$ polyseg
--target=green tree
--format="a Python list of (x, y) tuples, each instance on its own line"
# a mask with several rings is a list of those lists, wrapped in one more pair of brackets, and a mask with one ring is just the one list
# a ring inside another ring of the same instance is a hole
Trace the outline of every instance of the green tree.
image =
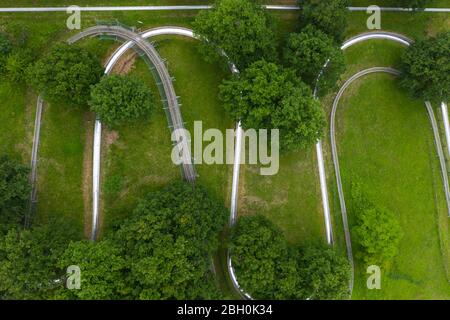
[(257, 215), (253, 216), (244, 216), (239, 218), (238, 222), (232, 231), (230, 249), (233, 264), (240, 286), (254, 298), (259, 299), (294, 299), (298, 294), (299, 286), (301, 274), (297, 270), (295, 259), (290, 253), (287, 242), (280, 229), (262, 215)]
[[(318, 95), (322, 96), (329, 92), (329, 90), (335, 88), (338, 80), (345, 70), (345, 62), (343, 53), (339, 46), (330, 37), (310, 24), (299, 33), (292, 33), (288, 36), (287, 44), (284, 50), (284, 60), (286, 65), (292, 67), (301, 78), (305, 82), (313, 89), (317, 86), (318, 90)], [(327, 68), (324, 67), (327, 62)], [(318, 75), (323, 72), (320, 77)]]
[(368, 265), (384, 265), (388, 263), (395, 257), (398, 252), (398, 246), (403, 234), (399, 222), (391, 212), (386, 209), (377, 207), (368, 198), (365, 193), (363, 185), (355, 178), (352, 184), (351, 193), (351, 210), (358, 220), (353, 230), (356, 236), (356, 242), (361, 246), (362, 250), (359, 256)]
[(92, 111), (95, 112), (102, 122), (111, 127), (130, 122), (140, 118), (145, 118), (149, 116), (155, 103), (154, 98), (149, 88), (137, 78), (129, 75), (113, 75), (105, 77), (96, 85), (91, 89), (91, 98), (89, 102)]
[(346, 258), (338, 254), (334, 248), (323, 245), (310, 245), (299, 249), (300, 253), (298, 255), (299, 263), (298, 272), (305, 276), (301, 285), (305, 293), (303, 300), (307, 298), (315, 300), (346, 299), (349, 295), (349, 284), (351, 273), (350, 264)]
[(61, 289), (60, 296), (65, 298), (94, 299), (117, 299), (121, 297), (122, 290), (124, 290), (125, 273), (127, 265), (122, 252), (113, 241), (105, 240), (95, 242), (83, 240), (84, 241), (71, 242), (61, 257), (59, 257), (58, 266), (61, 270), (65, 270), (69, 266), (76, 265), (80, 267), (81, 275), (81, 288), (78, 290), (73, 290)]
[(17, 83), (26, 82), (26, 74), (27, 70), (32, 64), (34, 60), (33, 52), (29, 49), (19, 49), (21, 50), (16, 50), (11, 53), (6, 60), (5, 67), (7, 74), (8, 78), (13, 82)]
[(249, 0), (216, 0), (211, 10), (204, 10), (199, 12), (193, 24), (194, 33), (202, 40), (200, 47), (203, 54), (207, 61), (215, 60), (222, 57), (224, 52), (231, 62), (235, 63), (238, 68), (242, 70), (253, 62), (260, 59), (272, 60), (276, 57), (275, 42), (275, 36), (272, 19), (269, 15), (259, 4)]
[(438, 36), (416, 42), (407, 49), (402, 56), (402, 61), (401, 65), (402, 75), (401, 85), (415, 97), (419, 97), (425, 100), (429, 100), (437, 102), (444, 101), (448, 101), (450, 97), (450, 32), (446, 32), (438, 35)]
[(22, 223), (30, 194), (31, 189), (28, 180), (29, 169), (3, 154), (0, 158), (0, 233), (6, 231), (10, 227)]
[(341, 43), (344, 37), (347, 28), (349, 11), (347, 8), (348, 6), (348, 0), (305, 0), (303, 1), (299, 1), (299, 5), (303, 8), (300, 11), (300, 24), (301, 28), (311, 24), (325, 33), (334, 39), (339, 43)]
[(399, 223), (393, 214), (386, 209), (373, 207), (358, 213), (358, 221), (357, 225), (354, 229), (354, 232), (357, 238), (356, 240), (362, 248), (362, 258), (367, 265), (383, 265), (389, 262), (392, 258), (396, 256), (398, 252), (398, 247), (402, 236), (402, 232)]
[(226, 223), (227, 213), (221, 203), (213, 198), (201, 187), (181, 182), (177, 182), (161, 190), (150, 194), (143, 200), (139, 204), (131, 217), (121, 223), (114, 236), (118, 247), (122, 248), (130, 270), (127, 276), (127, 287), (132, 289), (128, 296), (140, 299), (200, 299), (217, 298), (219, 294), (211, 270), (212, 256), (218, 249), (218, 235)]
[(46, 223), (26, 230), (21, 230), (17, 228), (10, 229), (6, 235), (0, 237), (0, 299), (48, 299), (53, 297), (55, 292), (63, 286), (63, 276), (65, 271), (57, 267), (57, 262), (59, 258), (64, 251), (70, 240), (75, 240), (76, 236), (72, 227), (68, 224), (60, 220), (52, 220)]
[(44, 92), (45, 96), (51, 99), (58, 100), (65, 100), (75, 104), (82, 105), (86, 103), (89, 97), (90, 87), (98, 82), (102, 75), (103, 69), (98, 58), (87, 50), (75, 45), (70, 45), (66, 43), (59, 43), (53, 47), (49, 55), (42, 58), (36, 62), (34, 66), (29, 69), (28, 78), (29, 83), (33, 86), (40, 92)]
[(221, 86), (219, 96), (225, 108), (232, 118), (241, 122), (244, 129), (280, 129), (280, 146), (286, 150), (309, 147), (323, 136), (323, 131), (325, 124), (325, 117), (319, 102), (314, 99), (311, 91), (306, 84), (302, 83), (294, 73), (275, 64), (262, 60), (254, 63), (239, 76), (235, 76), (230, 80), (225, 80)]

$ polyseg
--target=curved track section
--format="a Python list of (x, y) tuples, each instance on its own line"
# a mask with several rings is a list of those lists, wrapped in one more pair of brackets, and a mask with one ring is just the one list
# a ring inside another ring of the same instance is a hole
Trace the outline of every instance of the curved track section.
[[(359, 72), (348, 79), (340, 89), (333, 102), (330, 125), (330, 136), (332, 151), (332, 155), (336, 178), (341, 211), (343, 222), (345, 239), (346, 243), (348, 258), (351, 264), (352, 270), (350, 289), (352, 292), (354, 280), (354, 265), (351, 241), (350, 233), (348, 223), (347, 212), (341, 178), (338, 154), (335, 135), (335, 122), (336, 112), (340, 99), (347, 88), (355, 81), (367, 75), (375, 73), (387, 73), (398, 77), (401, 73), (396, 69), (385, 67), (374, 67)], [(430, 102), (425, 102), (432, 127), (436, 147), (440, 162), (444, 188), (446, 197), (447, 207), (450, 213), (450, 195), (447, 172), (444, 154), (438, 130), (437, 122), (432, 108)]]
[[(186, 180), (192, 183), (195, 181), (196, 175), (188, 145), (188, 140), (185, 135), (183, 122), (177, 97), (173, 85), (172, 80), (162, 60), (154, 47), (138, 34), (124, 28), (116, 26), (96, 26), (87, 29), (72, 37), (67, 42), (72, 43), (89, 36), (105, 35), (113, 35), (131, 43), (146, 55), (154, 66), (162, 83), (167, 101), (171, 125), (175, 137), (178, 142), (176, 145), (180, 154), (183, 158), (182, 167), (183, 175)], [(99, 210), (100, 182), (101, 133), (102, 131), (102, 125), (100, 121), (96, 119), (94, 133), (93, 168), (93, 201), (92, 224), (91, 239), (95, 239), (98, 232)], [(109, 73), (113, 64), (108, 63), (105, 73)]]
[(182, 158), (182, 166), (184, 177), (188, 182), (195, 182), (196, 175), (188, 145), (188, 139), (184, 132), (184, 123), (182, 118), (178, 101), (173, 85), (172, 80), (162, 60), (153, 45), (146, 41), (141, 35), (119, 26), (96, 26), (87, 29), (74, 36), (67, 41), (73, 43), (81, 39), (89, 36), (106, 35), (112, 35), (127, 41), (131, 41), (141, 51), (148, 57), (155, 68), (161, 80), (167, 100), (169, 113), (171, 120), (171, 126), (177, 142), (177, 147)]
[[(330, 210), (325, 167), (323, 157), (322, 141), (318, 141), (316, 144), (316, 153), (318, 165), (320, 183), (322, 200), (322, 204), (324, 217), (326, 236), (326, 240), (329, 245), (333, 244), (333, 234)], [(394, 41), (404, 45), (410, 45), (413, 41), (409, 38), (403, 35), (391, 32), (379, 31), (374, 32), (369, 32), (360, 34), (345, 41), (341, 46), (341, 50), (344, 50), (358, 43), (374, 39), (381, 39)], [(314, 97), (317, 97), (318, 85), (319, 79), (323, 74), (331, 59), (328, 59), (325, 63), (317, 78), (314, 90)], [(450, 146), (449, 148), (449, 154), (450, 152)]]
[[(236, 125), (236, 134), (235, 149), (233, 171), (231, 202), (231, 207), (229, 223), (230, 227), (234, 225), (237, 219), (237, 193), (239, 181), (240, 159), (242, 144), (242, 138), (243, 130), (239, 121)], [(196, 39), (196, 38), (192, 30), (186, 28), (174, 26), (169, 26), (165, 27), (158, 27), (140, 33), (140, 36), (144, 39), (162, 35), (178, 35)], [(128, 41), (120, 46), (112, 55), (106, 64), (105, 73), (109, 73), (112, 69), (114, 65), (127, 50), (136, 46), (136, 42), (132, 41)], [(230, 254), (227, 252), (227, 268), (234, 288), (244, 299), (251, 299), (253, 298), (239, 286), (232, 263)], [(230, 63), (229, 65), (232, 73), (240, 73), (234, 64)]]
[(447, 170), (446, 163), (441, 141), (439, 133), (438, 125), (436, 119), (431, 103), (428, 101), (426, 101), (425, 104), (431, 122), (436, 146), (440, 163), (443, 182), (446, 200), (448, 212), (448, 216), (450, 217), (450, 191)]
[(350, 293), (353, 289), (354, 279), (354, 264), (351, 241), (350, 233), (348, 224), (347, 213), (341, 178), (338, 155), (335, 136), (335, 119), (337, 107), (342, 96), (345, 91), (353, 82), (362, 77), (369, 74), (382, 72), (392, 74), (398, 76), (399, 72), (395, 69), (382, 67), (377, 67), (364, 70), (357, 73), (346, 81), (337, 94), (333, 102), (330, 126), (330, 136), (332, 152), (332, 157), (334, 166), (340, 204), (343, 223), (348, 258), (351, 265), (351, 270)]
[(401, 34), (396, 33), (392, 32), (380, 31), (376, 31), (374, 32), (368, 32), (360, 34), (347, 40), (342, 44), (341, 49), (344, 50), (352, 46), (357, 43), (363, 42), (369, 40), (377, 39), (386, 40), (390, 40), (408, 46), (413, 43), (413, 40)]

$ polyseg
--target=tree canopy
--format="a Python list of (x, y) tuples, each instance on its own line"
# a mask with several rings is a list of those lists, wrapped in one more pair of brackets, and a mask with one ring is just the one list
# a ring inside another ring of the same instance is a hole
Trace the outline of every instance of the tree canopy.
[(62, 255), (58, 260), (58, 267), (62, 270), (66, 270), (68, 266), (75, 265), (80, 266), (81, 276), (81, 285), (80, 289), (74, 290), (69, 290), (62, 288), (58, 294), (62, 298), (95, 299), (117, 299), (122, 297), (121, 295), (125, 289), (125, 280), (126, 262), (120, 249), (115, 242), (108, 240), (104, 240), (95, 242), (84, 240), (83, 241), (71, 242)]
[(132, 217), (123, 222), (116, 234), (115, 239), (123, 252), (130, 269), (127, 279), (128, 287), (133, 289), (132, 295), (136, 298), (143, 299), (204, 299), (217, 297), (218, 293), (211, 271), (212, 256), (218, 246), (218, 235), (226, 223), (227, 213), (224, 207), (217, 201), (210, 197), (202, 187), (181, 182), (177, 182), (160, 191), (149, 194), (137, 207)]
[(216, 0), (211, 10), (204, 10), (199, 12), (193, 24), (194, 33), (202, 40), (200, 47), (202, 53), (208, 61), (215, 60), (219, 58), (223, 58), (223, 52), (241, 71), (253, 62), (260, 59), (272, 60), (276, 57), (275, 42), (275, 36), (272, 19), (266, 11), (257, 2), (250, 0)]
[[(261, 215), (254, 216), (245, 216), (241, 217), (232, 232), (230, 248), (232, 257), (233, 266), (236, 272), (240, 286), (250, 293), (253, 298), (260, 299), (270, 299), (275, 297), (284, 298), (295, 298), (300, 274), (296, 272), (296, 268), (295, 261), (290, 260), (287, 243), (280, 230), (271, 222)], [(292, 287), (284, 287), (287, 283)]]
[(309, 147), (322, 137), (325, 124), (325, 118), (320, 103), (313, 98), (310, 88), (298, 79), (294, 72), (272, 63), (262, 60), (254, 63), (238, 76), (233, 76), (232, 80), (225, 80), (220, 87), (220, 92), (219, 96), (225, 108), (232, 118), (241, 122), (244, 129), (280, 129), (280, 147), (286, 150)]
[(5, 155), (1, 155), (0, 158), (0, 231), (4, 232), (12, 226), (22, 223), (30, 194), (31, 189), (28, 180), (29, 169)]
[(148, 117), (155, 103), (154, 98), (149, 88), (136, 77), (125, 75), (112, 75), (103, 78), (98, 84), (92, 87), (89, 103), (92, 111), (96, 113), (103, 123), (111, 127), (130, 122), (137, 119)]
[(19, 83), (27, 81), (26, 77), (27, 75), (26, 73), (28, 69), (32, 64), (34, 60), (34, 56), (32, 50), (24, 48), (14, 50), (7, 58), (5, 65), (6, 72), (8, 77), (12, 82)]
[(434, 37), (419, 41), (413, 44), (406, 50), (402, 56), (401, 71), (402, 69), (402, 78), (401, 85), (415, 97), (419, 97), (425, 100), (429, 100), (437, 102), (444, 101), (448, 101), (450, 97), (450, 32), (445, 32)]
[[(300, 33), (291, 33), (288, 38), (286, 46), (284, 50), (284, 60), (286, 65), (294, 69), (304, 82), (306, 82), (313, 90), (317, 86), (319, 96), (323, 96), (331, 89), (335, 87), (337, 82), (342, 74), (345, 70), (345, 62), (343, 52), (333, 39), (311, 25), (307, 25)], [(319, 76), (323, 69), (323, 74)], [(323, 67), (327, 64), (326, 68)]]
[(262, 299), (341, 299), (348, 295), (350, 272), (350, 267), (346, 258), (339, 255), (332, 247), (316, 244), (309, 244), (299, 247), (288, 245), (282, 231), (266, 218), (261, 215), (240, 217), (231, 235), (230, 250), (232, 261), (240, 286), (254, 298)]
[(76, 236), (71, 226), (59, 219), (53, 219), (45, 223), (26, 230), (17, 228), (11, 228), (6, 235), (0, 237), (0, 299), (49, 299), (53, 297), (56, 291), (62, 287), (63, 283), (63, 276), (65, 271), (57, 266), (57, 261), (67, 246), (70, 240), (75, 240)]
[(350, 265), (346, 257), (341, 256), (331, 247), (323, 245), (313, 245), (300, 248), (299, 258), (299, 272), (304, 275), (304, 279), (301, 285), (307, 294), (305, 298), (309, 298), (315, 300), (344, 299), (349, 298), (349, 283), (351, 275)]
[(399, 223), (395, 216), (387, 209), (378, 207), (369, 200), (365, 194), (361, 183), (355, 180), (352, 185), (351, 195), (352, 199), (351, 209), (358, 220), (353, 230), (356, 236), (356, 240), (362, 249), (360, 256), (367, 265), (376, 265), (380, 266), (388, 263), (395, 257), (398, 252), (399, 243), (402, 237), (402, 231)]
[(303, 8), (300, 11), (300, 24), (301, 28), (311, 24), (325, 33), (339, 43), (342, 42), (347, 27), (349, 11), (347, 8), (349, 4), (347, 0), (306, 0), (302, 1), (299, 1), (299, 5)]
[(98, 82), (103, 73), (103, 69), (98, 58), (87, 50), (78, 46), (65, 43), (59, 43), (52, 48), (50, 54), (37, 61), (34, 66), (29, 69), (28, 76), (28, 81), (32, 85), (40, 92), (44, 92), (45, 96), (51, 99), (60, 101), (65, 100), (74, 104), (82, 105), (86, 103), (89, 97), (90, 91), (90, 87)]

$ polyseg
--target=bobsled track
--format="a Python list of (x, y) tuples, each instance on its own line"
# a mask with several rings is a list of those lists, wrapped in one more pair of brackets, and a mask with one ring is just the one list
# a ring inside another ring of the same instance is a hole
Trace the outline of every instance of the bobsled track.
[[(192, 30), (183, 27), (171, 26), (154, 28), (139, 34), (119, 26), (93, 26), (68, 39), (68, 43), (73, 43), (87, 37), (103, 35), (115, 36), (125, 42), (115, 51), (107, 62), (105, 68), (105, 74), (109, 74), (115, 64), (128, 49), (133, 49), (146, 57), (155, 71), (154, 76), (163, 89), (161, 93), (163, 101), (167, 105), (169, 126), (175, 135), (179, 152), (183, 157), (182, 170), (184, 179), (193, 183), (197, 177), (189, 149), (187, 145), (188, 141), (184, 133), (184, 126), (179, 103), (173, 86), (172, 79), (163, 61), (152, 44), (145, 39), (160, 35), (176, 35), (195, 38)], [(377, 72), (384, 72), (398, 76), (398, 71), (390, 68), (378, 67), (361, 71), (356, 74), (346, 81), (339, 91), (333, 103), (330, 134), (333, 162), (335, 171), (348, 258), (350, 262), (352, 272), (350, 284), (350, 293), (352, 292), (354, 279), (354, 265), (350, 234), (347, 218), (347, 214), (339, 169), (339, 164), (335, 139), (335, 114), (340, 99), (346, 88), (352, 83), (365, 75)], [(91, 239), (95, 240), (98, 234), (99, 222), (100, 169), (101, 157), (101, 141), (102, 123), (97, 119), (95, 123), (93, 148), (92, 219)], [(243, 129), (238, 121), (236, 126), (235, 149), (233, 171), (229, 226), (233, 226), (237, 219), (237, 204)], [(318, 141), (316, 149), (323, 207), (326, 236), (328, 244), (333, 244), (333, 236), (327, 189), (326, 174), (323, 157), (322, 142)], [(407, 46), (411, 44), (412, 40), (402, 35), (390, 32), (377, 31), (360, 34), (344, 42), (340, 49), (344, 50), (358, 43), (373, 39), (383, 39), (397, 42)], [(440, 162), (448, 210), (450, 215), (450, 194), (445, 159), (433, 110), (430, 103), (425, 102), (433, 130), (434, 138)], [(38, 152), (42, 107), (43, 101), (39, 95), (37, 105), (34, 137), (33, 141), (31, 178), (32, 184), (31, 202), (36, 203), (37, 156)], [(231, 281), (237, 292), (245, 299), (253, 299), (239, 285), (233, 266), (230, 251), (227, 255), (227, 266)], [(449, 155), (450, 153), (450, 132), (448, 120), (447, 104), (443, 102), (441, 105)], [(230, 72), (239, 73), (235, 65), (229, 62)]]

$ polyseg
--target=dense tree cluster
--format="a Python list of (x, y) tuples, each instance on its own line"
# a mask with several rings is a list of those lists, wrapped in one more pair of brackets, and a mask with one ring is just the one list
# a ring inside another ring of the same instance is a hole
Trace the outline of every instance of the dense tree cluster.
[(448, 101), (450, 97), (450, 32), (445, 32), (434, 37), (419, 41), (411, 45), (405, 52), (402, 57), (402, 62), (401, 67), (402, 73), (402, 78), (401, 85), (415, 97), (419, 97), (425, 100), (429, 100), (437, 102), (444, 101)]
[(300, 12), (300, 26), (302, 28), (310, 24), (314, 26), (336, 40), (338, 43), (342, 42), (347, 27), (349, 11), (347, 8), (349, 4), (347, 0), (303, 0), (298, 2), (302, 9)]
[[(223, 228), (227, 219), (227, 212), (221, 203), (210, 197), (203, 188), (182, 182), (178, 182), (150, 194), (140, 202), (132, 215), (118, 225), (100, 241), (94, 242), (79, 240), (70, 228), (70, 224), (59, 221), (49, 221), (33, 227), (29, 230), (21, 230), (20, 226), (13, 227), (4, 236), (0, 237), (0, 298), (9, 299), (37, 299), (60, 298), (85, 299), (204, 299), (220, 297), (211, 268), (213, 254), (218, 250), (218, 234)], [(81, 289), (77, 290), (64, 289), (66, 268), (72, 265), (80, 266), (81, 273)]]
[(308, 25), (299, 33), (291, 33), (288, 38), (286, 46), (284, 50), (284, 60), (287, 66), (293, 68), (303, 81), (307, 83), (313, 89), (317, 87), (319, 96), (323, 95), (335, 87), (341, 75), (345, 70), (345, 64), (343, 52), (333, 39), (312, 25)]
[[(206, 10), (199, 12), (193, 25), (194, 32), (202, 41), (200, 48), (205, 58), (209, 61), (220, 58), (228, 59), (236, 65), (239, 70), (243, 70), (253, 62), (260, 59), (273, 60), (276, 55), (275, 44), (275, 33), (273, 29), (273, 23), (267, 11), (262, 8), (260, 4), (251, 0), (216, 0), (211, 10)], [(226, 57), (222, 57), (225, 52)]]
[(125, 75), (112, 75), (103, 78), (99, 83), (92, 87), (91, 92), (91, 96), (89, 103), (92, 111), (96, 113), (100, 120), (110, 127), (133, 121), (140, 118), (144, 118), (148, 117), (155, 103), (154, 98), (149, 88), (136, 77)]
[(0, 237), (0, 299), (51, 299), (63, 284), (64, 269), (59, 268), (57, 264), (66, 247), (71, 240), (76, 240), (76, 236), (70, 225), (61, 220), (52, 220), (42, 224), (34, 226), (30, 229), (25, 230), (18, 226), (10, 229), (5, 236)]
[(24, 215), (27, 205), (27, 201), (29, 198), (31, 189), (28, 180), (29, 169), (5, 155), (1, 155), (0, 158), (0, 234), (8, 230), (10, 226), (21, 224), (23, 221)]
[(349, 293), (350, 267), (347, 259), (339, 255), (333, 248), (322, 245), (310, 245), (302, 247), (293, 247), (289, 245), (279, 229), (272, 223), (261, 215), (241, 217), (233, 231), (230, 248), (234, 267), (241, 287), (254, 298), (259, 299), (339, 299), (346, 298)]
[(313, 98), (311, 90), (295, 76), (292, 71), (272, 63), (262, 60), (254, 63), (239, 75), (235, 75), (232, 79), (224, 81), (220, 88), (220, 98), (229, 114), (236, 120), (240, 119), (244, 129), (280, 129), (280, 146), (285, 149), (293, 149), (310, 146), (322, 137), (325, 124), (325, 117), (319, 102)]
[(39, 92), (44, 92), (45, 96), (51, 99), (60, 101), (65, 100), (74, 104), (81, 105), (85, 104), (89, 97), (90, 87), (99, 81), (103, 73), (103, 69), (98, 58), (87, 50), (75, 45), (70, 45), (66, 43), (59, 43), (52, 48), (50, 54), (40, 59), (29, 69), (28, 76), (28, 82)]
[(352, 185), (351, 194), (352, 198), (351, 209), (357, 220), (356, 225), (353, 230), (356, 237), (356, 241), (361, 247), (361, 251), (360, 258), (368, 265), (386, 265), (397, 255), (399, 243), (402, 237), (402, 231), (399, 223), (396, 217), (389, 210), (375, 206), (367, 197), (360, 182), (356, 178)]
[(14, 29), (11, 30), (12, 34), (8, 32), (9, 33), (0, 32), (0, 75), (4, 75), (11, 81), (15, 83), (21, 83), (26, 81), (26, 70), (34, 62), (34, 55), (32, 50), (27, 47), (27, 31), (22, 29), (18, 30)]

